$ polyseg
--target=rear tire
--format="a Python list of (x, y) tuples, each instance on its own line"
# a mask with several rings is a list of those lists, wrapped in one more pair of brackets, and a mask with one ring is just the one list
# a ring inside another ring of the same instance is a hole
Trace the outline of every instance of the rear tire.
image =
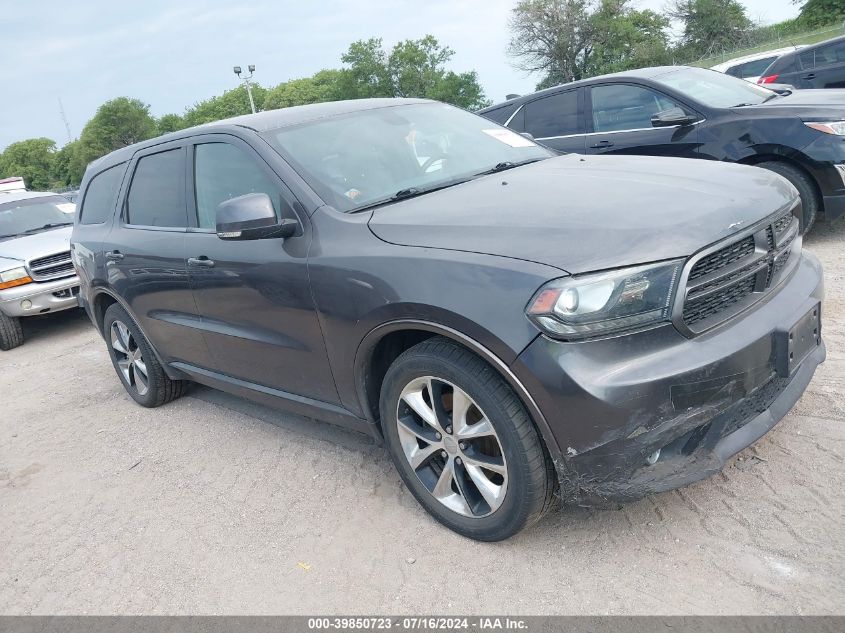
[(502, 377), (488, 364), (465, 348), (443, 337), (435, 337), (419, 344), (401, 354), (390, 367), (383, 382), (380, 401), (380, 415), (386, 443), (401, 478), (420, 504), (438, 521), (459, 534), (482, 541), (498, 541), (508, 538), (539, 520), (551, 505), (556, 485), (555, 472), (539, 435), (522, 403)]
[(802, 235), (806, 234), (815, 222), (821, 206), (815, 185), (811, 178), (802, 170), (785, 162), (777, 161), (768, 161), (757, 164), (756, 166), (776, 173), (784, 177), (798, 190), (803, 210), (803, 217), (799, 218), (800, 224), (800, 231)]
[(103, 329), (112, 363), (128, 394), (140, 405), (150, 408), (158, 407), (182, 396), (189, 382), (180, 380), (172, 380), (166, 374), (147, 340), (136, 324), (123, 307), (115, 303), (108, 308), (104, 316)]
[(0, 351), (7, 351), (20, 346), (24, 344), (24, 338), (20, 318), (7, 316), (0, 311)]

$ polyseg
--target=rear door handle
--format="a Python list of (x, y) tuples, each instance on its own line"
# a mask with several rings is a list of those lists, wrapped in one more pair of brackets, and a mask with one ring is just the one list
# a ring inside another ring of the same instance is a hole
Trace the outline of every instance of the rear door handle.
[(106, 259), (113, 261), (118, 261), (124, 259), (124, 254), (117, 250), (112, 250), (114, 251), (109, 251), (105, 253)]
[(803, 79), (810, 80), (815, 79), (816, 77), (815, 73), (811, 73), (804, 76)]
[(615, 144), (611, 141), (607, 140), (603, 140), (589, 147), (594, 148), (606, 148), (611, 147)]
[(188, 258), (187, 262), (189, 266), (199, 267), (203, 267), (210, 268), (215, 266), (214, 261), (203, 255), (204, 256), (194, 257)]

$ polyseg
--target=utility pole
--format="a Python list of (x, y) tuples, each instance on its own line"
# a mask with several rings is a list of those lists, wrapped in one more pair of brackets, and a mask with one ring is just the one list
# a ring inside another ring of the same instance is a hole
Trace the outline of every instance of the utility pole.
[(73, 139), (70, 126), (64, 110), (62, 101), (61, 97), (58, 97), (58, 100), (61, 118), (62, 118), (66, 131), (69, 144)]
[(248, 94), (251, 110), (254, 115), (256, 110), (251, 89), (250, 79), (252, 78), (255, 70), (255, 65), (248, 65), (249, 75), (244, 75), (243, 79), (241, 76), (242, 70), (240, 66), (234, 66), (233, 70), (234, 72), (242, 82), (246, 89)]

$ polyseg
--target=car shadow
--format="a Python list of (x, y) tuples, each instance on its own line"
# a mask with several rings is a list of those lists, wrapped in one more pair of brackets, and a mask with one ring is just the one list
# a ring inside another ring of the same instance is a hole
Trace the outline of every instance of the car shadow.
[(834, 221), (819, 221), (811, 227), (809, 233), (803, 237), (803, 245), (811, 250), (816, 245), (836, 241), (840, 241), (845, 238), (845, 218), (841, 218)]
[(80, 309), (70, 309), (52, 313), (26, 317), (21, 319), (25, 343), (41, 339), (58, 338), (71, 335), (87, 328), (93, 327), (84, 310)]

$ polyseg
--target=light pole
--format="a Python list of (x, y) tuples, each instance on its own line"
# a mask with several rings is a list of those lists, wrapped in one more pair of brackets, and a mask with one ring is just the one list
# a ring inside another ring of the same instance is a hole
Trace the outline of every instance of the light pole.
[[(251, 85), (249, 80), (252, 78), (255, 70), (255, 66), (251, 64), (248, 65), (249, 75), (244, 75), (242, 81), (247, 91), (250, 103), (252, 113), (255, 114), (256, 110), (251, 90)], [(240, 80), (242, 71), (241, 66), (234, 66), (233, 70)]]

